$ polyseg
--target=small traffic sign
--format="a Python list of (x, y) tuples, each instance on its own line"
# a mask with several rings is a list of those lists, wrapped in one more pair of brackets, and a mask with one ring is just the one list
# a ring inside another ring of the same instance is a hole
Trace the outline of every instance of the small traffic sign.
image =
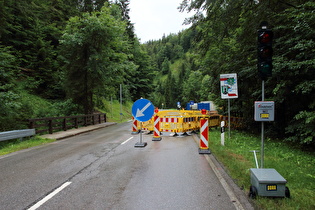
[(154, 106), (151, 101), (150, 101), (146, 99), (140, 99), (135, 102), (134, 103), (132, 107), (132, 114), (137, 121), (143, 122), (147, 121), (151, 119), (154, 113)]
[(231, 73), (233, 74), (220, 74), (220, 78), (221, 94), (221, 98), (223, 99), (238, 98), (237, 78), (237, 74), (235, 73)]

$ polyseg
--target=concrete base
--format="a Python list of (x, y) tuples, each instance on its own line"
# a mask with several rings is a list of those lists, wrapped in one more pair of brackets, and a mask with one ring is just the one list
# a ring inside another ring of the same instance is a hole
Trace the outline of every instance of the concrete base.
[(210, 149), (200, 149), (199, 147), (199, 154), (211, 154), (211, 153)]
[(140, 133), (140, 131), (134, 131), (130, 134), (135, 135), (136, 135)]
[(143, 143), (137, 142), (134, 147), (144, 147), (148, 144), (145, 142), (141, 142)]
[(160, 137), (154, 137), (153, 136), (152, 141), (161, 141), (163, 139)]

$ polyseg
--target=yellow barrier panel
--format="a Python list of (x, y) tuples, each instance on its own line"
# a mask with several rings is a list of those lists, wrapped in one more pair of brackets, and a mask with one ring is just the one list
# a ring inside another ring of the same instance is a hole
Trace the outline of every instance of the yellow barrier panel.
[[(160, 122), (159, 130), (160, 132), (164, 131), (165, 132), (184, 133), (190, 131), (195, 131), (200, 129), (200, 119), (206, 115), (202, 115), (201, 111), (197, 110), (162, 110), (157, 113), (148, 121), (142, 123), (142, 129), (152, 132), (154, 131), (154, 116), (158, 116), (160, 119), (159, 124)], [(209, 117), (209, 127), (220, 127), (221, 121), (225, 121), (225, 125), (228, 126), (228, 117), (220, 115), (215, 112), (206, 112)], [(236, 127), (241, 127), (241, 118), (231, 117), (231, 126)], [(140, 128), (140, 122), (137, 125), (138, 131)]]
[(162, 110), (164, 111), (160, 111), (156, 114), (160, 117), (160, 131), (169, 132), (173, 132), (175, 133), (182, 132), (182, 115), (181, 111), (173, 110)]
[(160, 131), (170, 132), (179, 133), (184, 133), (188, 131), (198, 130), (199, 128), (199, 123), (198, 118), (200, 111), (180, 110), (165, 110), (157, 112), (159, 117), (160, 117)]
[(209, 127), (220, 127), (221, 119), (220, 121), (221, 117), (220, 115), (212, 115), (214, 116), (210, 116), (209, 119)]
[[(231, 123), (231, 127), (238, 128), (242, 127), (242, 118), (236, 117), (231, 117), (230, 119)], [(225, 121), (225, 126), (228, 126), (228, 116), (220, 116), (220, 121)]]
[(147, 130), (151, 132), (155, 131), (154, 130), (154, 116), (149, 120), (144, 122), (139, 122), (137, 127), (139, 131), (141, 129), (140, 124), (141, 123), (142, 123), (142, 130)]

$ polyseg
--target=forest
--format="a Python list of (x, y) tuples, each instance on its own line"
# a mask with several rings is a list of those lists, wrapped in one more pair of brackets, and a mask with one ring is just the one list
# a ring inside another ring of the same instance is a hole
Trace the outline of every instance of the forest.
[(183, 0), (178, 9), (180, 11), (194, 11), (195, 15), (185, 20), (193, 26), (176, 34), (165, 35), (160, 39), (141, 43), (134, 31), (134, 26), (129, 17), (129, 0), (53, 0), (49, 1), (39, 0), (0, 0), (0, 131), (26, 127), (25, 119), (43, 117), (94, 113), (103, 109), (103, 101), (119, 98), (119, 87), (122, 83), (124, 102), (137, 100), (141, 97), (151, 100), (155, 106), (163, 108), (176, 108), (177, 102), (181, 102), (182, 106), (191, 101), (214, 101), (220, 114), (227, 114), (227, 100), (221, 100), (219, 78), (220, 74), (237, 73), (239, 98), (231, 100), (231, 111), (233, 116), (243, 117), (243, 130), (254, 133), (259, 133), (261, 125), (253, 120), (254, 102), (261, 100), (261, 79), (258, 75), (257, 64), (257, 32), (262, 21), (267, 21), (274, 34), (273, 41), (273, 67), (272, 76), (265, 79), (265, 100), (276, 102), (275, 121), (266, 123), (266, 135), (299, 145), (310, 147), (315, 147), (315, 5), (314, 1), (291, 0)]

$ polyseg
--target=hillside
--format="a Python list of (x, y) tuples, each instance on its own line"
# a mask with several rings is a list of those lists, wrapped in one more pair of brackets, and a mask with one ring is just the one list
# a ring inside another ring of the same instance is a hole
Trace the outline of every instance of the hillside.
[(245, 1), (241, 0), (217, 1), (183, 1), (180, 10), (197, 10), (197, 15), (186, 21), (193, 23), (191, 27), (177, 34), (171, 34), (155, 40), (140, 44), (129, 18), (129, 0), (109, 1), (105, 0), (95, 1), (52, 1), (34, 0), (31, 4), (26, 0), (8, 0), (0, 2), (0, 108), (2, 112), (0, 116), (0, 130), (18, 129), (25, 127), (25, 119), (31, 118), (79, 114), (86, 114), (105, 109), (104, 101), (118, 100), (120, 95), (120, 87), (122, 83), (124, 104), (131, 103), (141, 97), (151, 100), (156, 106), (166, 108), (175, 108), (178, 101), (183, 105), (190, 101), (214, 101), (224, 115), (227, 111), (227, 101), (220, 98), (219, 75), (229, 73), (238, 73), (239, 98), (231, 101), (232, 115), (243, 118), (244, 129), (251, 132), (260, 132), (260, 126), (253, 119), (253, 106), (255, 101), (261, 100), (261, 92), (262, 80), (257, 71), (257, 31), (262, 21), (268, 21), (268, 28), (273, 31), (272, 58), (272, 74), (264, 79), (266, 100), (276, 102), (276, 121), (267, 124), (266, 132), (269, 137), (283, 139), (303, 146), (314, 146), (315, 138), (315, 60), (314, 51), (315, 17), (313, 13), (315, 5), (312, 1)]

